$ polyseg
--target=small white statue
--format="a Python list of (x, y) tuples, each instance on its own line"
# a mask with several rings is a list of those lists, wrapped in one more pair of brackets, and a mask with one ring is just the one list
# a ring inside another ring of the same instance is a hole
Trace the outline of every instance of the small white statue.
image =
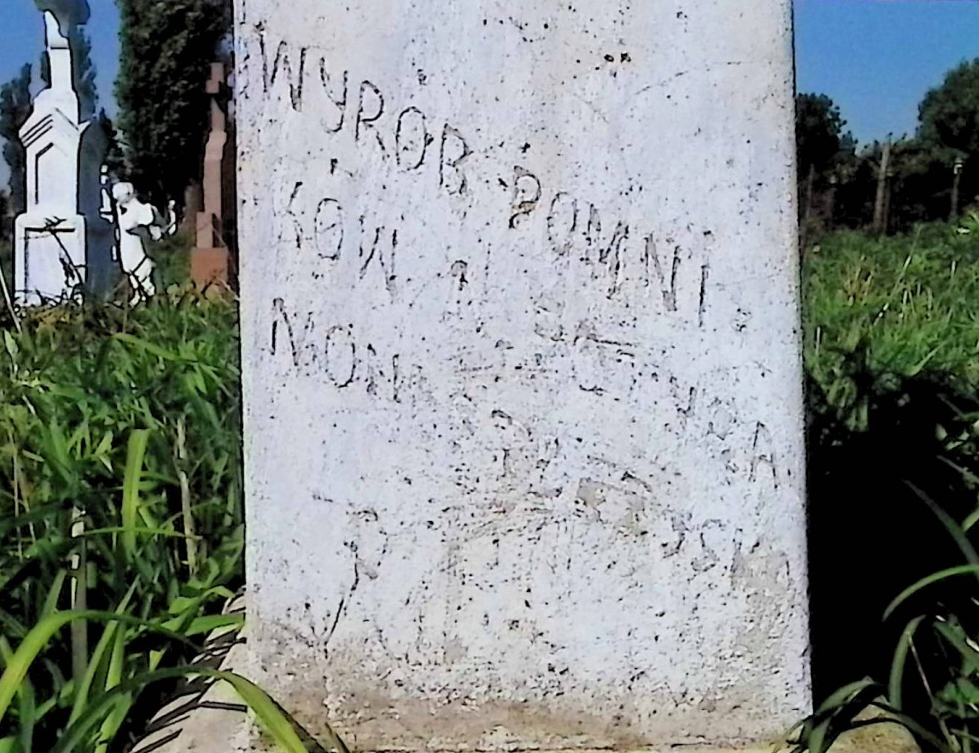
[(161, 214), (154, 208), (157, 225), (161, 228), (163, 236), (172, 237), (179, 229), (179, 222), (176, 210), (176, 202), (172, 199), (168, 202), (166, 214)]
[(155, 288), (152, 278), (155, 265), (145, 252), (144, 240), (147, 235), (154, 240), (158, 240), (163, 236), (153, 208), (136, 198), (134, 188), (131, 183), (116, 183), (112, 190), (117, 209), (119, 228), (119, 253), (122, 270), (128, 278), (133, 291), (133, 297), (129, 303), (134, 305), (155, 295)]

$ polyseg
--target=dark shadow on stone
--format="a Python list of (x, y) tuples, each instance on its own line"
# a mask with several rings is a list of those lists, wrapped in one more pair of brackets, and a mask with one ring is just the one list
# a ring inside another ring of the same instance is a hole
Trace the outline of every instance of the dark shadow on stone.
[(79, 212), (86, 220), (87, 257), (86, 262), (87, 274), (86, 285), (88, 295), (96, 299), (105, 299), (118, 283), (119, 271), (113, 256), (115, 238), (113, 224), (101, 216), (102, 202), (101, 169), (108, 147), (108, 138), (102, 126), (97, 120), (89, 124), (82, 136), (79, 159)]

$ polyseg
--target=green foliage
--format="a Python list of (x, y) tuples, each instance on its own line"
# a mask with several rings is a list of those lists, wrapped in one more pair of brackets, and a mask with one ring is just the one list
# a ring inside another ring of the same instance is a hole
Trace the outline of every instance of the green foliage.
[[(962, 65), (950, 72), (943, 84), (927, 94), (919, 107), (920, 121), (917, 133), (911, 138), (901, 136), (894, 144), (889, 162), (884, 199), (888, 232), (909, 232), (917, 223), (947, 220), (953, 205), (952, 195), (956, 160), (963, 160), (964, 169), (959, 176), (959, 210), (979, 196), (979, 171), (969, 161), (979, 151), (979, 60)], [(839, 109), (828, 96), (820, 94), (802, 94), (797, 97), (796, 127), (800, 189), (800, 216), (809, 216), (807, 231), (828, 227), (866, 228), (872, 223), (882, 163), (882, 143), (876, 142), (859, 149), (851, 135), (842, 133), (846, 123)], [(810, 176), (813, 180), (811, 196), (808, 184)]]
[(0, 188), (0, 244), (4, 244), (12, 240), (12, 217), (9, 194), (4, 189)]
[[(0, 274), (7, 286), (8, 291), (13, 290), (13, 240), (12, 237), (8, 239), (4, 238), (0, 238)], [(2, 293), (0, 293), (0, 305), (4, 304)]]
[[(964, 564), (945, 569), (913, 583), (893, 600), (882, 615), (886, 619), (903, 614), (903, 628), (896, 643), (886, 683), (867, 679), (846, 685), (824, 701), (813, 714), (794, 729), (793, 753), (826, 753), (843, 733), (865, 726), (896, 722), (910, 731), (924, 750), (939, 753), (968, 753), (979, 739), (979, 590), (979, 561), (973, 535), (979, 515), (975, 513), (959, 523), (925, 495), (918, 492), (922, 502), (937, 516), (949, 535), (948, 544), (957, 548)], [(954, 582), (965, 606), (949, 609), (936, 587)], [(873, 710), (879, 712), (868, 719), (867, 712)], [(908, 701), (917, 695), (923, 702)]]
[[(156, 671), (185, 664), (198, 650), (192, 639), (219, 623), (209, 617), (242, 581), (242, 511), (236, 315), (233, 305), (175, 295), (134, 310), (112, 308), (50, 309), (29, 315), (21, 333), (3, 330), (0, 369), (0, 663), (24, 681), (0, 679), (0, 738), (16, 741), (15, 751), (52, 750), (70, 726), (87, 722), (78, 750), (105, 750), (98, 740), (124, 742), (139, 725), (138, 709), (154, 702), (143, 690)], [(89, 612), (68, 616), (72, 575), (79, 577)], [(81, 557), (79, 569), (71, 570), (72, 556)]]
[(938, 146), (970, 155), (979, 154), (979, 59), (960, 64), (948, 73), (940, 86), (928, 92), (919, 107), (920, 128), (919, 133), (922, 138)]
[(3, 157), (9, 168), (10, 207), (13, 214), (19, 214), (26, 209), (26, 154), (19, 140), (19, 131), (30, 115), (32, 106), (32, 99), (30, 91), (32, 69), (30, 65), (24, 65), (18, 75), (0, 89), (0, 137), (3, 141)]
[[(796, 750), (822, 753), (845, 731), (894, 719), (908, 728), (927, 751), (967, 752), (979, 734), (979, 557), (976, 553), (979, 517), (979, 237), (979, 215), (959, 228), (942, 225), (921, 226), (911, 235), (878, 240), (850, 232), (827, 238), (805, 259), (805, 355), (810, 387), (810, 469), (814, 659), (817, 675), (835, 660), (846, 666), (817, 692), (827, 698), (799, 729)], [(867, 710), (877, 710), (879, 719), (867, 718)], [(864, 671), (874, 679), (857, 679)]]
[(119, 139), (119, 133), (112, 120), (103, 108), (98, 114), (97, 123), (105, 135), (107, 143), (106, 154), (102, 163), (107, 167), (110, 177), (117, 181), (121, 180), (125, 165), (125, 159)]
[(815, 387), (815, 397), (853, 430), (866, 430), (868, 413), (873, 401), (884, 395), (898, 393), (909, 379), (925, 377), (957, 394), (974, 394), (979, 388), (979, 239), (942, 226), (935, 226), (882, 242), (852, 232), (826, 238), (821, 245), (811, 250), (805, 262), (805, 320), (807, 368)]
[(186, 187), (199, 179), (201, 155), (207, 128), (209, 108), (205, 85), (209, 75), (209, 66), (217, 57), (219, 43), (231, 32), (231, 9), (227, 0), (169, 0), (165, 3), (146, 3), (139, 0), (117, 0), (121, 19), (121, 74), (115, 85), (120, 111), (120, 128), (123, 133), (131, 181), (161, 207), (171, 198), (182, 203)]
[(148, 252), (157, 266), (155, 271), (157, 285), (162, 288), (168, 288), (172, 286), (185, 286), (190, 279), (190, 256), (194, 241), (186, 231), (180, 231), (173, 236), (166, 237), (152, 245)]
[(823, 173), (833, 168), (848, 155), (852, 153), (856, 143), (851, 135), (842, 133), (847, 122), (842, 118), (839, 108), (829, 96), (818, 94), (799, 94), (796, 98), (796, 132), (799, 176), (806, 176), (812, 168), (818, 173)]

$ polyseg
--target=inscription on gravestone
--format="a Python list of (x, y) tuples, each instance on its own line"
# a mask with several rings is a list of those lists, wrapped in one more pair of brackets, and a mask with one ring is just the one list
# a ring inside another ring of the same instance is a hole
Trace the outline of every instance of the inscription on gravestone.
[(523, 3), (482, 0), (435, 12), (429, 5), (364, 0), (325, 11), (318, 3), (251, 0), (238, 6), (243, 331), (251, 605), (257, 654), (279, 690), (308, 722), (327, 711), (361, 748), (600, 747), (685, 742), (760, 742), (783, 731), (809, 703), (801, 401), (793, 192), (791, 38), (788, 1)]

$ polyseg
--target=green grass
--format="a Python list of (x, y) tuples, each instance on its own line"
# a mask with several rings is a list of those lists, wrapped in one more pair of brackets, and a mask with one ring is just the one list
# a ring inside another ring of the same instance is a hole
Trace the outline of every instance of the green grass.
[[(18, 329), (10, 321), (0, 332), (0, 670), (0, 753), (75, 751), (109, 753), (131, 743), (180, 677), (209, 672), (188, 666), (209, 630), (240, 623), (240, 617), (222, 617), (221, 608), (243, 581), (243, 526), (237, 312), (233, 301), (204, 301), (191, 292), (176, 289), (137, 309), (112, 306), (39, 310), (25, 316)], [(304, 751), (292, 724), (262, 691), (233, 674), (209, 675), (232, 684), (285, 750)]]
[[(219, 616), (222, 605), (243, 582), (243, 528), (237, 312), (231, 301), (205, 301), (179, 287), (187, 257), (181, 239), (156, 249), (163, 294), (147, 307), (56, 308), (27, 315), (18, 331), (10, 321), (0, 330), (0, 678), (0, 753), (73, 750), (111, 753), (132, 741), (199, 650), (207, 631), (236, 620)], [(883, 407), (902, 409), (911, 384), (925, 384), (953, 404), (972, 405), (979, 394), (979, 235), (936, 225), (905, 237), (878, 240), (852, 233), (825, 238), (805, 259), (805, 353), (811, 411), (833, 444), (872, 432)], [(979, 694), (979, 618), (932, 607), (911, 616), (897, 646), (890, 678), (846, 686), (803, 729), (800, 746), (819, 751), (849, 724), (849, 712), (879, 701), (894, 713), (905, 713), (907, 688), (923, 679), (915, 663), (918, 648), (945, 658), (925, 676), (931, 706), (904, 717), (922, 740), (943, 751), (968, 750)], [(963, 564), (908, 587), (896, 606), (921, 603), (935, 586), (955, 583), (972, 595), (978, 565), (968, 540), (979, 531), (978, 514), (957, 522), (935, 505), (935, 511), (963, 555)], [(943, 431), (940, 442), (963, 472), (961, 486), (971, 494), (979, 473), (975, 417), (961, 413), (953, 426), (922, 422), (925, 432)], [(286, 750), (303, 750), (292, 725), (262, 691), (238, 678), (221, 676), (236, 687)]]
[(194, 242), (187, 232), (181, 231), (171, 237), (167, 237), (153, 244), (149, 252), (151, 257), (156, 263), (156, 276), (158, 286), (162, 289), (166, 289), (172, 286), (182, 286), (190, 280), (190, 255)]
[[(236, 312), (231, 303), (201, 301), (190, 293), (159, 298), (153, 305), (131, 310), (116, 307), (56, 308), (27, 315), (20, 331), (4, 329), (0, 353), (0, 662), (9, 666), (35, 628), (72, 607), (127, 618), (129, 623), (92, 618), (65, 621), (66, 628), (45, 636), (16, 695), (17, 701), (0, 719), (0, 739), (17, 740), (16, 751), (51, 750), (69, 723), (77, 721), (100, 696), (148, 672), (188, 661), (197, 648), (187, 638), (199, 634), (203, 616), (216, 613), (242, 580), (243, 515), (241, 497), (240, 412)], [(139, 714), (131, 714), (137, 696), (131, 693), (118, 696), (80, 750), (100, 750), (98, 739), (122, 739), (139, 720)], [(84, 599), (71, 599), (79, 578)]]
[[(879, 676), (851, 682), (828, 696), (798, 730), (796, 750), (824, 753), (844, 731), (894, 718), (909, 729), (927, 752), (970, 753), (979, 740), (979, 529), (979, 411), (979, 221), (972, 219), (964, 227), (926, 226), (907, 236), (878, 239), (850, 232), (828, 237), (810, 251), (804, 263), (806, 368), (809, 381), (810, 439), (810, 520), (821, 519), (813, 545), (813, 614), (836, 640), (827, 650), (854, 659), (871, 647), (867, 636), (876, 636), (875, 649), (892, 638), (890, 667)], [(874, 632), (868, 632), (857, 609), (880, 598), (886, 587)], [(856, 721), (859, 714), (873, 707), (885, 712), (884, 720)], [(857, 653), (844, 644), (851, 634), (857, 642)]]
[(806, 366), (817, 395), (814, 409), (834, 412), (853, 429), (865, 430), (869, 406), (876, 397), (897, 392), (908, 379), (927, 378), (955, 393), (975, 394), (979, 385), (979, 237), (959, 235), (953, 229), (938, 227), (919, 230), (916, 234), (881, 241), (851, 232), (830, 237), (811, 250), (804, 265)]

